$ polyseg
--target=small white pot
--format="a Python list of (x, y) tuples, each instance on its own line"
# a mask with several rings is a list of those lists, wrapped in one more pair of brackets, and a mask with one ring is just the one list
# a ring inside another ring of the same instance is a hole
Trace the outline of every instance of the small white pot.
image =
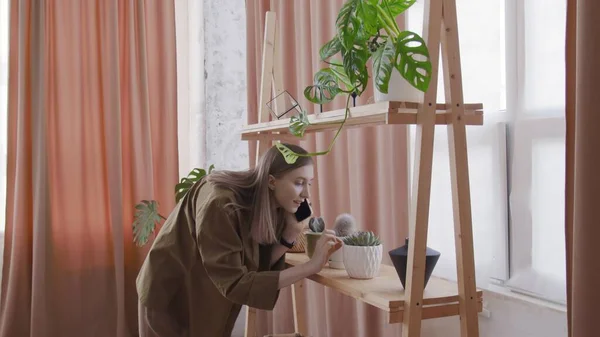
[(364, 279), (370, 279), (378, 276), (382, 260), (382, 253), (383, 245), (375, 246), (356, 246), (344, 245), (343, 250), (343, 263), (348, 274), (351, 278)]
[(375, 102), (388, 101), (418, 102), (420, 102), (420, 91), (407, 82), (400, 74), (396, 69), (393, 69), (388, 86), (388, 92), (389, 93), (385, 94), (377, 90), (375, 86), (373, 87), (374, 91), (374, 98)]
[(342, 247), (330, 255), (329, 261), (328, 263), (330, 268), (337, 269), (344, 269), (343, 256), (344, 258), (343, 252), (344, 246), (342, 246)]

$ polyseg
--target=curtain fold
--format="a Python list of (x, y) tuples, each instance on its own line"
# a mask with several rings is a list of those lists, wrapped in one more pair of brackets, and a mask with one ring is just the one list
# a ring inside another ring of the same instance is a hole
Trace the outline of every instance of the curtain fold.
[(600, 41), (597, 37), (600, 32), (600, 24), (597, 19), (600, 14), (600, 2), (593, 0), (568, 0), (567, 49), (566, 57), (567, 83), (566, 89), (567, 101), (566, 117), (567, 129), (566, 237), (568, 263), (567, 267), (569, 336), (578, 337), (591, 337), (600, 335), (600, 329), (596, 323), (595, 307), (600, 300), (600, 267), (596, 258), (597, 239), (600, 235), (600, 215), (598, 211), (600, 183), (600, 160), (597, 154), (600, 147), (600, 135), (597, 130), (600, 120), (600, 116), (597, 111), (597, 92), (600, 75)]
[(137, 300), (135, 278), (147, 248), (135, 248), (131, 227), (135, 204), (142, 199), (157, 199), (163, 212), (174, 206), (173, 187), (178, 178), (176, 69), (174, 5), (172, 1), (53, 1), (13, 0), (10, 9), (9, 109), (7, 214), (0, 314), (0, 336), (137, 336)]
[[(332, 228), (336, 216), (343, 212), (349, 212), (355, 216), (361, 229), (374, 231), (382, 237), (384, 242), (384, 263), (392, 265), (386, 252), (404, 244), (408, 231), (408, 175), (407, 128), (403, 126), (381, 126), (347, 130), (342, 132), (330, 154), (316, 158), (316, 178), (312, 190), (312, 199), (315, 215), (324, 216), (327, 228)], [(313, 73), (326, 65), (319, 60), (319, 48), (334, 36), (337, 13), (343, 4), (343, 0), (327, 1), (316, 1), (260, 0), (247, 3), (247, 41), (248, 123), (257, 123), (257, 116), (265, 17), (266, 11), (275, 11), (277, 16), (278, 42), (281, 52), (284, 87), (309, 113), (320, 110), (304, 98), (303, 89), (312, 83)], [(390, 325), (385, 322), (387, 316), (382, 311), (309, 281), (305, 290), (308, 303), (307, 318), (310, 336), (398, 336), (401, 328), (399, 324)], [(257, 322), (257, 336), (294, 331), (291, 295), (290, 289), (283, 289), (274, 312), (259, 312)], [(335, 132), (308, 135), (300, 144), (310, 151), (327, 149)], [(371, 82), (366, 92), (355, 101), (358, 106), (373, 100), (373, 87)], [(336, 101), (323, 106), (323, 111), (344, 108), (346, 97), (339, 97)], [(255, 159), (256, 145), (250, 142), (250, 161)]]
[(572, 275), (573, 241), (573, 206), (575, 151), (575, 114), (576, 92), (576, 56), (577, 0), (567, 0), (566, 30), (565, 53), (565, 75), (566, 85), (565, 108), (565, 120), (566, 124), (565, 143), (566, 156), (565, 159), (565, 233), (566, 275), (567, 320), (568, 332), (568, 336), (572, 337), (572, 320), (571, 316), (572, 308)]

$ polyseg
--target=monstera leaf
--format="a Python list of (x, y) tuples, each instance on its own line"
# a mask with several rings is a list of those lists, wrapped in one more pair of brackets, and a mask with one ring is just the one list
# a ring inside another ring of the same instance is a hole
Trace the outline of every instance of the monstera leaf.
[(287, 164), (294, 164), (299, 157), (300, 156), (280, 142), (276, 142), (275, 145), (280, 152), (283, 156)]
[(146, 244), (156, 227), (161, 221), (166, 219), (158, 213), (158, 203), (153, 200), (143, 200), (135, 206), (136, 212), (134, 216), (135, 219), (133, 225), (134, 242), (139, 246)]
[[(197, 182), (207, 174), (206, 169), (194, 168), (188, 175), (188, 176), (181, 179), (179, 183), (175, 186), (176, 202), (177, 203), (184, 197), (189, 189)], [(210, 165), (208, 173), (210, 173), (214, 169), (214, 165)]]
[(374, 82), (377, 89), (383, 93), (388, 93), (388, 88), (390, 77), (395, 65), (396, 55), (396, 49), (394, 44), (391, 39), (388, 39), (386, 43), (380, 46), (373, 55), (373, 64)]
[(405, 11), (413, 5), (416, 1), (417, 0), (383, 0), (382, 3), (382, 7), (388, 11), (390, 15), (390, 16), (394, 18)]
[(361, 24), (360, 20), (357, 18), (356, 13), (363, 0), (348, 0), (343, 5), (338, 14), (336, 21), (336, 26), (337, 36), (344, 48), (349, 49), (353, 46), (358, 36)]
[(289, 128), (290, 132), (294, 135), (298, 137), (303, 137), (304, 135), (305, 130), (307, 129), (310, 124), (307, 113), (304, 109), (298, 116), (292, 116), (290, 121)]
[[(136, 211), (134, 215), (133, 229), (134, 241), (138, 246), (142, 246), (146, 244), (158, 225), (167, 218), (158, 213), (158, 202), (154, 200), (143, 200), (135, 206)], [(187, 177), (182, 178), (180, 182), (175, 187), (175, 192), (176, 204), (180, 201), (194, 184), (207, 174), (206, 169), (195, 168), (189, 172)], [(209, 175), (214, 168), (214, 165), (210, 165), (208, 172)]]
[(431, 63), (429, 57), (429, 53), (424, 41), (420, 36), (415, 33), (408, 31), (403, 31), (398, 37), (396, 43), (396, 49), (398, 56), (395, 67), (407, 81), (416, 88), (424, 92), (428, 89), (431, 76)]
[(337, 37), (334, 37), (334, 38), (325, 44), (321, 47), (319, 52), (321, 60), (323, 61), (327, 61), (330, 57), (340, 52), (342, 47), (341, 42)]
[(337, 78), (330, 68), (326, 68), (317, 72), (314, 76), (313, 85), (306, 87), (304, 91), (304, 94), (307, 99), (313, 103), (322, 104), (332, 101), (335, 97), (341, 90), (339, 86)]

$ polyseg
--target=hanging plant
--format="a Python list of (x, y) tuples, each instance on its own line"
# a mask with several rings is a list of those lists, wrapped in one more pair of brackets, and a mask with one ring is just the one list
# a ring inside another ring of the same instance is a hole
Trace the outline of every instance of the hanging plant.
[[(296, 153), (280, 143), (276, 144), (288, 163), (292, 164), (301, 156), (316, 156), (329, 154), (349, 115), (350, 98), (354, 95), (359, 96), (366, 90), (369, 79), (368, 61), (372, 59), (372, 75), (375, 87), (382, 93), (387, 93), (390, 79), (393, 71), (398, 71), (400, 75), (414, 87), (423, 92), (427, 91), (431, 77), (431, 64), (428, 49), (423, 39), (416, 33), (409, 31), (400, 31), (395, 18), (412, 6), (416, 0), (348, 0), (343, 5), (336, 20), (336, 33), (331, 40), (324, 44), (319, 51), (320, 59), (329, 66), (316, 72), (313, 78), (313, 84), (305, 88), (304, 95), (311, 103), (324, 104), (332, 101), (340, 94), (347, 94), (347, 98), (344, 119), (338, 123), (339, 127), (327, 150), (305, 154)], [(310, 124), (306, 111), (302, 111), (299, 115), (290, 119), (289, 131), (295, 136), (302, 137)]]

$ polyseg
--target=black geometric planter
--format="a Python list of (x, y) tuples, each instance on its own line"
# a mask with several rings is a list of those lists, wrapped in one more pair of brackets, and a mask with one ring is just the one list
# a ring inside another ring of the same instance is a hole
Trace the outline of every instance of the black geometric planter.
[[(405, 288), (406, 274), (407, 265), (408, 245), (408, 237), (405, 240), (405, 245), (397, 248), (393, 250), (389, 251), (389, 255), (393, 263), (402, 284), (403, 288)], [(441, 253), (428, 247), (427, 247), (426, 251), (425, 282), (424, 286), (426, 287), (429, 279), (440, 257)]]

